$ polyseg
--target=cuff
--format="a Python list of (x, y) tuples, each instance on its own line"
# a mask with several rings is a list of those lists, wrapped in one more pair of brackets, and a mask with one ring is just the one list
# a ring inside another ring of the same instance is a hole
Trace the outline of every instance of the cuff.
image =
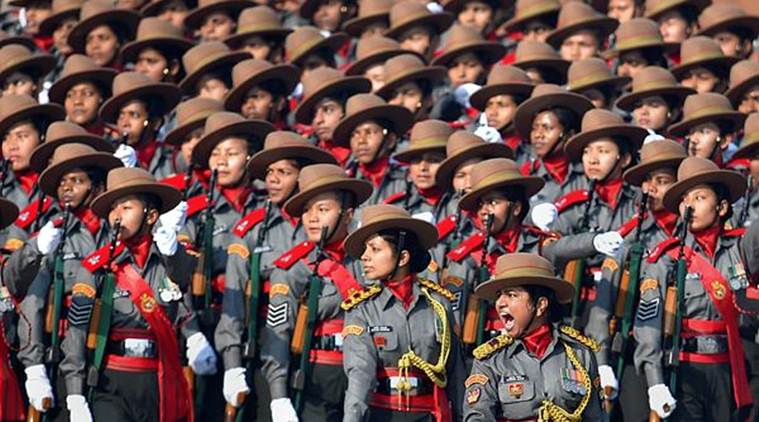
[(230, 346), (223, 352), (222, 356), (224, 364), (224, 368), (227, 369), (238, 367), (242, 367), (241, 351), (239, 346)]
[(83, 395), (84, 387), (84, 378), (77, 376), (68, 376), (65, 381), (67, 393), (69, 395)]
[(655, 385), (660, 384), (664, 384), (664, 380), (663, 373), (661, 365), (650, 364), (646, 364), (643, 368), (647, 383), (649, 387)]
[(287, 392), (287, 387), (286, 378), (281, 378), (281, 377), (270, 381), (269, 386), (271, 396), (271, 400), (288, 397)]

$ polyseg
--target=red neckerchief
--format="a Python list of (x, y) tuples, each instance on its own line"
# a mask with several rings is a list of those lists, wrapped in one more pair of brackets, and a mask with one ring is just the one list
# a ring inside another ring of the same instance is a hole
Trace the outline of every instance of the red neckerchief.
[(331, 153), (335, 157), (337, 161), (340, 166), (344, 166), (350, 156), (351, 152), (350, 148), (336, 145), (332, 140), (327, 140), (323, 141), (319, 140), (317, 144), (318, 147)]
[(244, 184), (237, 187), (219, 187), (220, 192), (226, 199), (229, 204), (239, 213), (243, 211), (245, 207), (245, 205), (252, 190), (250, 187)]
[(149, 234), (145, 234), (137, 238), (132, 238), (126, 241), (125, 242), (133, 258), (136, 265), (141, 269), (145, 266), (152, 242), (152, 236)]
[(285, 210), (283, 206), (279, 208), (281, 216), (282, 216), (284, 220), (290, 223), (293, 227), (297, 226), (298, 221), (297, 217), (290, 216)]
[(512, 253), (517, 252), (518, 244), (522, 228), (520, 224), (518, 224), (510, 230), (505, 230), (495, 235), (494, 237), (498, 244), (505, 248), (508, 253)]
[[(193, 179), (199, 182), (204, 189), (206, 189), (209, 187), (211, 175), (211, 169), (193, 169)], [(185, 189), (189, 188), (186, 185)]]
[(671, 236), (674, 232), (678, 217), (678, 215), (669, 211), (665, 208), (661, 208), (663, 209), (657, 211), (653, 211), (653, 216), (657, 225), (664, 230), (667, 234)]
[(396, 281), (386, 280), (385, 285), (397, 299), (401, 301), (405, 309), (409, 308), (413, 299), (413, 275), (409, 274), (400, 281)]
[(428, 189), (417, 189), (420, 196), (429, 204), (435, 206), (439, 201), (442, 195), (441, 190), (436, 187), (433, 187)]
[(595, 191), (599, 198), (613, 209), (615, 209), (619, 199), (619, 195), (621, 191), (622, 187), (622, 178), (619, 178), (601, 183), (595, 185)]
[(552, 340), (552, 331), (549, 324), (545, 323), (525, 336), (521, 339), (523, 344), (528, 351), (539, 359), (544, 355)]
[[(503, 142), (515, 153), (521, 144), (522, 140), (519, 135), (513, 133), (511, 129), (506, 131), (511, 133), (508, 134), (504, 134), (503, 138)], [(513, 127), (512, 123), (507, 124), (507, 128)]]
[(541, 160), (546, 170), (553, 179), (560, 184), (565, 181), (569, 171), (569, 158), (563, 153), (553, 153)]
[(146, 142), (141, 146), (132, 146), (135, 148), (139, 165), (143, 168), (147, 170), (149, 167), (158, 147), (158, 143), (153, 140)]
[(53, 36), (42, 36), (38, 34), (33, 37), (34, 42), (42, 51), (46, 52), (50, 52), (51, 49), (54, 43)]
[(328, 255), (330, 259), (338, 263), (343, 263), (346, 253), (343, 247), (343, 238), (342, 240), (331, 242), (333, 243), (327, 244), (324, 248), (324, 252)]
[(374, 187), (379, 187), (381, 184), (383, 179), (389, 168), (389, 160), (388, 156), (383, 158), (377, 159), (372, 162), (368, 164), (359, 164), (358, 167), (360, 172), (366, 177), (370, 180)]
[(18, 181), (20, 186), (24, 191), (27, 195), (27, 196), (31, 194), (39, 178), (39, 174), (29, 169), (19, 171), (14, 171), (14, 176)]
[(720, 224), (716, 224), (711, 227), (698, 233), (694, 233), (695, 240), (704, 251), (710, 258), (713, 258), (715, 253), (718, 239), (722, 228)]
[(74, 210), (74, 214), (82, 223), (93, 236), (96, 236), (100, 229), (101, 225), (101, 219), (88, 207), (81, 207)]

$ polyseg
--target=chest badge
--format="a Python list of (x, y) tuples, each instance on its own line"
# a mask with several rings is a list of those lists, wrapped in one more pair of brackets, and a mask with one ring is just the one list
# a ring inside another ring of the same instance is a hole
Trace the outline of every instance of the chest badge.
[(480, 387), (474, 387), (467, 390), (466, 395), (467, 404), (470, 405), (477, 403), (481, 395), (481, 391)]
[(178, 285), (172, 281), (169, 277), (165, 277), (160, 283), (158, 288), (159, 294), (160, 299), (165, 303), (173, 302), (174, 301), (178, 301), (182, 299), (182, 293)]
[(568, 392), (580, 395), (586, 395), (586, 390), (583, 384), (583, 376), (577, 370), (568, 368), (563, 368), (561, 372), (562, 375), (561, 380), (562, 389)]
[(140, 307), (143, 312), (147, 313), (151, 313), (155, 311), (156, 307), (156, 300), (152, 297), (146, 293), (143, 293), (140, 298)]
[(715, 299), (722, 300), (726, 295), (726, 290), (724, 286), (718, 281), (714, 280), (711, 285)]
[(508, 385), (508, 392), (510, 396), (517, 399), (521, 398), (524, 393), (524, 384), (520, 382), (521, 383), (513, 383)]

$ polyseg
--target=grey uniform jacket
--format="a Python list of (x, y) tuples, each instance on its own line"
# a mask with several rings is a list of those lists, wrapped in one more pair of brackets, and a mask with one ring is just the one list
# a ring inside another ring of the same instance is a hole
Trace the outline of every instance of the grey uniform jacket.
[(585, 178), (581, 163), (570, 163), (568, 174), (563, 182), (559, 182), (546, 170), (541, 161), (533, 158), (524, 164), (529, 171), (528, 175), (542, 178), (545, 183), (544, 187), (537, 194), (530, 198), (530, 202), (531, 206), (547, 202), (554, 202), (565, 193), (577, 188), (582, 184), (581, 180)]
[[(373, 194), (361, 205), (365, 206), (385, 203), (385, 199), (396, 193), (405, 191), (406, 187), (406, 170), (391, 162), (384, 176), (381, 181), (379, 186), (374, 186)], [(347, 172), (350, 176), (360, 180), (365, 180), (371, 183), (371, 180), (361, 172), (357, 162), (352, 157), (346, 165)]]

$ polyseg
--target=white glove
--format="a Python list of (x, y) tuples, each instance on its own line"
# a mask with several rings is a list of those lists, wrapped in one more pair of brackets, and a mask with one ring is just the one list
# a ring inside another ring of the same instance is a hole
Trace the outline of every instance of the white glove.
[(612, 400), (616, 398), (618, 394), (619, 386), (618, 381), (612, 369), (609, 365), (599, 365), (598, 370), (601, 386), (606, 391), (606, 387), (610, 387), (612, 391), (609, 395), (605, 395), (607, 400)]
[(467, 108), (471, 107), (469, 100), (470, 96), (475, 92), (481, 88), (480, 85), (472, 83), (466, 83), (461, 85), (454, 90), (454, 95), (455, 101), (463, 107)]
[(159, 218), (160, 226), (165, 227), (178, 233), (185, 225), (188, 211), (188, 204), (184, 201), (180, 201), (174, 208), (160, 215)]
[(62, 239), (63, 229), (55, 227), (53, 221), (48, 221), (42, 228), (38, 234), (37, 239), (37, 249), (41, 254), (46, 255), (56, 249)]
[(430, 2), (426, 4), (427, 9), (431, 12), (431, 13), (436, 14), (444, 12), (444, 8), (439, 3), (435, 2)]
[(165, 256), (172, 256), (176, 253), (178, 245), (177, 238), (177, 234), (174, 230), (161, 226), (156, 229), (153, 238), (160, 253)]
[(279, 398), (271, 401), (270, 405), (272, 420), (286, 422), (298, 422), (298, 417), (290, 399), (288, 398)]
[(217, 359), (216, 354), (204, 335), (199, 332), (194, 334), (187, 339), (187, 347), (186, 356), (191, 367), (196, 375), (212, 375), (216, 373), (217, 369)]
[(554, 204), (549, 202), (545, 202), (537, 205), (533, 207), (530, 216), (533, 224), (534, 224), (541, 229), (546, 231), (550, 229), (550, 225), (553, 223), (558, 215), (558, 210)]
[(649, 405), (650, 409), (655, 411), (662, 419), (668, 418), (672, 413), (675, 410), (677, 401), (675, 400), (667, 386), (663, 384), (657, 384), (648, 388)]
[(648, 133), (644, 140), (644, 144), (646, 144), (652, 142), (666, 139), (663, 136), (658, 134), (654, 131), (650, 129), (647, 129)]
[(66, 399), (67, 407), (70, 413), (70, 422), (92, 422), (93, 420), (89, 407), (83, 395), (68, 395)]
[(137, 156), (136, 152), (134, 148), (125, 144), (120, 144), (116, 150), (113, 155), (121, 161), (125, 167), (135, 167), (137, 163)]
[(247, 393), (250, 391), (245, 378), (246, 369), (241, 367), (236, 367), (225, 370), (223, 381), (223, 395), (227, 403), (235, 407), (241, 406), (243, 404), (238, 402), (238, 397), (239, 393)]
[(295, 87), (290, 95), (293, 99), (299, 100), (302, 98), (303, 94), (304, 88), (302, 83), (298, 83)]
[(52, 405), (53, 394), (51, 385), (46, 373), (46, 368), (42, 363), (25, 368), (26, 377), (25, 388), (31, 405), (40, 412), (45, 412), (49, 409), (43, 408), (43, 401), (46, 399), (50, 399)]
[(479, 124), (477, 128), (473, 134), (478, 136), (484, 140), (489, 143), (499, 143), (503, 141), (500, 132), (495, 128), (488, 125), (487, 117), (485, 113), (480, 113)]
[(617, 251), (624, 241), (623, 237), (617, 231), (611, 231), (596, 235), (593, 240), (593, 245), (597, 252), (601, 253), (608, 256), (614, 257)]

